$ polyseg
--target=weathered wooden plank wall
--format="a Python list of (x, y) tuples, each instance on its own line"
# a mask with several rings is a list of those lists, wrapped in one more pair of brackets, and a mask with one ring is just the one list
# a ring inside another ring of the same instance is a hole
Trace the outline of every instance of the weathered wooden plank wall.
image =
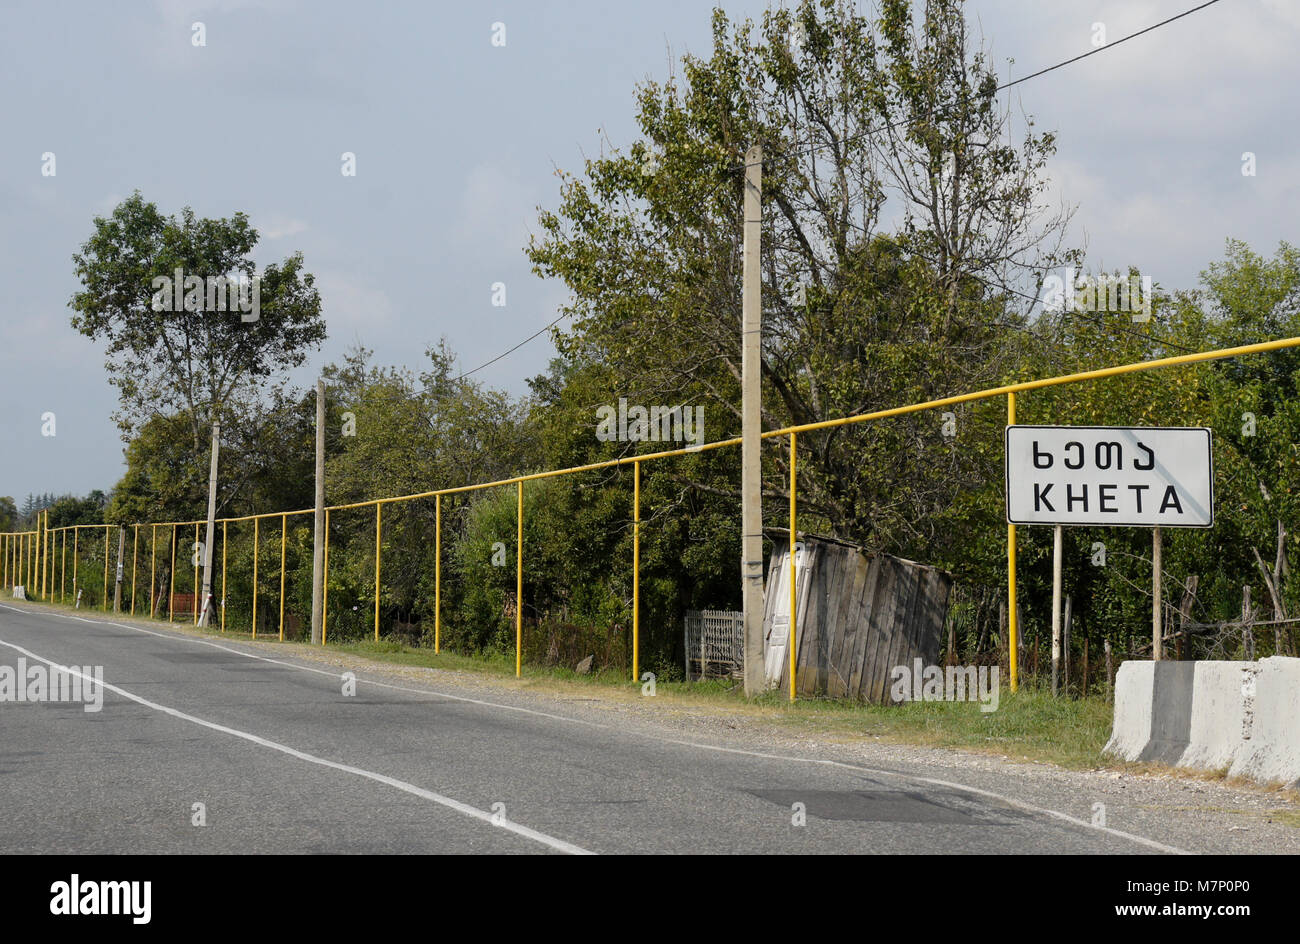
[[(796, 589), (798, 602), (796, 650), (797, 693), (802, 696), (844, 697), (878, 703), (887, 701), (891, 669), (920, 657), (926, 666), (938, 663), (952, 577), (941, 570), (881, 553), (866, 554), (861, 548), (832, 539), (804, 536), (804, 564), (798, 568)], [(774, 625), (779, 641), (788, 608), (790, 559), (783, 545), (774, 553), (769, 570), (765, 612), (765, 636), (771, 643)], [(788, 689), (788, 653), (773, 651), (767, 660), (768, 680), (784, 690)]]

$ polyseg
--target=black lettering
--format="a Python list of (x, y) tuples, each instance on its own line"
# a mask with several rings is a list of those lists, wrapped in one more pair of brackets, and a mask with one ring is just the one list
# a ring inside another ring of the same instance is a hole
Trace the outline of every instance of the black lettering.
[(1072, 469), (1079, 469), (1083, 467), (1084, 461), (1084, 448), (1082, 444), (1076, 441), (1073, 441), (1066, 444), (1065, 448), (1067, 451), (1072, 448), (1077, 448), (1078, 452), (1078, 457), (1077, 464), (1071, 464), (1070, 460), (1067, 456), (1064, 461), (1066, 467)]
[(1153, 451), (1139, 440), (1137, 447), (1148, 455), (1148, 461), (1145, 465), (1138, 459), (1134, 459), (1134, 468), (1140, 470), (1150, 470), (1154, 468), (1154, 455)]
[(1055, 483), (1051, 483), (1041, 487), (1039, 483), (1034, 483), (1034, 510), (1038, 512), (1044, 505), (1049, 512), (1055, 512), (1054, 508), (1048, 500), (1047, 495)]
[(1081, 488), (1082, 492), (1081, 496), (1075, 496), (1071, 485), (1067, 483), (1066, 487), (1067, 497), (1067, 511), (1072, 511), (1073, 507), (1076, 502), (1081, 502), (1085, 513), (1088, 511), (1088, 499), (1087, 495), (1088, 487), (1085, 483)]
[(1098, 442), (1095, 448), (1095, 462), (1098, 469), (1111, 469), (1113, 461), (1115, 469), (1122, 469), (1122, 446), (1118, 441)]
[(1040, 452), (1039, 447), (1039, 443), (1035, 440), (1032, 444), (1032, 456), (1034, 468), (1045, 469), (1052, 467), (1053, 457), (1050, 452)]
[(1164, 513), (1166, 508), (1173, 507), (1179, 514), (1183, 514), (1183, 510), (1177, 494), (1176, 486), (1168, 485), (1160, 508), (1160, 513)]
[[(1106, 513), (1115, 513), (1119, 511), (1113, 504), (1115, 500), (1114, 490), (1119, 486), (1113, 484), (1101, 484), (1098, 489), (1099, 495), (1099, 507), (1101, 512)], [(1107, 504), (1108, 500), (1112, 504), (1109, 508)]]
[(1142, 513), (1142, 493), (1150, 487), (1147, 485), (1130, 485), (1127, 487), (1135, 492), (1136, 508), (1138, 513)]

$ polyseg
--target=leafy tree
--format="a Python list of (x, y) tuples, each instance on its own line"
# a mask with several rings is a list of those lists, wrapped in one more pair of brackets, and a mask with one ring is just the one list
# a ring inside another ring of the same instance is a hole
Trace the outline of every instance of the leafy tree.
[[(326, 337), (319, 295), (299, 253), (265, 268), (258, 277), (251, 255), (259, 236), (243, 212), (226, 219), (199, 219), (186, 207), (179, 218), (164, 216), (137, 191), (106, 217), (95, 217), (93, 234), (72, 258), (82, 287), (70, 300), (73, 327), (89, 338), (107, 342), (106, 369), (121, 398), (116, 417), (125, 439), (155, 416), (184, 416), (191, 450), (202, 454), (208, 426), (214, 418), (228, 419), (231, 402), (238, 389), (260, 384), (299, 364)], [(178, 268), (187, 279), (260, 278), (260, 311), (254, 321), (238, 310), (209, 310), (206, 292), (176, 310), (154, 304), (160, 278), (173, 279)]]
[[(929, 3), (915, 26), (907, 2), (888, 2), (874, 25), (842, 2), (804, 0), (793, 10), (769, 10), (758, 29), (747, 21), (734, 27), (721, 10), (714, 11), (712, 54), (682, 59), (680, 80), (640, 87), (637, 119), (645, 140), (587, 161), (582, 175), (563, 173), (560, 207), (543, 213), (529, 254), (539, 274), (563, 279), (572, 291), (572, 329), (558, 338), (562, 356), (599, 378), (605, 403), (624, 395), (633, 403), (704, 403), (713, 439), (735, 434), (739, 428), (741, 200), (745, 149), (756, 140), (765, 146), (763, 259), (765, 427), (817, 421), (993, 385), (1011, 368), (1022, 349), (1005, 288), (1031, 268), (1077, 257), (1057, 249), (1064, 218), (1041, 219), (1042, 170), (1055, 141), (1029, 129), (1013, 147), (985, 57), (969, 52), (961, 3), (951, 0)], [(839, 429), (806, 437), (802, 499), (809, 522), (842, 536), (920, 557), (930, 557), (950, 532), (933, 514), (987, 475), (990, 456), (945, 448), (934, 416), (916, 416), (887, 424)], [(768, 451), (765, 492), (782, 497), (788, 475), (784, 452)], [(892, 233), (882, 224), (895, 209), (903, 220)]]

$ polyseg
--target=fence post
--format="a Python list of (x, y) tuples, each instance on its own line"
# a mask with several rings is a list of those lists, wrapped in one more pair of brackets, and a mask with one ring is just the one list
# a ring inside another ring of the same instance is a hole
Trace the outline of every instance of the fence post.
[(516, 678), (521, 676), (522, 621), (523, 549), (523, 483), (521, 479), (517, 483), (517, 569), (516, 592)]
[[(1015, 524), (1008, 524), (1007, 530), (1008, 578), (1008, 639), (1010, 691), (1014, 692), (1018, 691), (1018, 630), (1017, 607), (1016, 566), (1017, 540)], [(1007, 425), (1011, 426), (1016, 424), (1016, 398), (1013, 392), (1007, 394)]]
[(192, 584), (193, 592), (192, 611), (193, 623), (196, 627), (199, 622), (200, 608), (201, 604), (200, 599), (199, 570), (199, 541), (200, 527), (199, 522), (195, 522), (195, 533), (193, 551), (193, 579)]
[(108, 586), (109, 562), (109, 525), (104, 525), (104, 560), (103, 583), (102, 591), (103, 593), (103, 608), (106, 613), (109, 609), (108, 600), (109, 596), (107, 592)]
[(330, 511), (327, 507), (324, 512), (323, 568), (322, 581), (321, 642), (322, 646), (326, 646), (327, 638), (328, 606), (329, 570), (329, 535)]
[(789, 442), (790, 458), (789, 538), (788, 561), (790, 570), (789, 587), (789, 611), (787, 644), (789, 667), (789, 699), (792, 704), (796, 699), (797, 596), (796, 587), (797, 579), (796, 556), (796, 497), (797, 477), (796, 473), (797, 455), (796, 433), (791, 433)]
[(258, 586), (258, 573), (260, 542), (260, 519), (254, 516), (254, 539), (252, 601), (252, 639), (257, 639), (257, 608)]
[(639, 460), (633, 463), (634, 475), (633, 520), (633, 552), (632, 653), (632, 682), (639, 681), (639, 547), (640, 525), (640, 477), (641, 465)]
[[(155, 619), (156, 613), (156, 532), (157, 524), (151, 524), (151, 573), (150, 596), (150, 617)], [(74, 553), (74, 569), (75, 567), (75, 551)], [(75, 591), (75, 579), (74, 581), (74, 593)]]
[(132, 568), (131, 600), (130, 615), (134, 616), (136, 601), (136, 588), (138, 553), (138, 540), (139, 524), (133, 524), (133, 545)]
[(381, 536), (382, 502), (376, 502), (375, 559), (375, 594), (374, 617), (374, 642), (378, 642), (380, 637), (379, 624), (380, 617), (381, 571)]
[(440, 616), (441, 592), (441, 494), (436, 494), (435, 499), (435, 649), (435, 654), (440, 653)]
[(279, 641), (284, 642), (284, 610), (285, 576), (287, 537), (287, 514), (282, 514), (282, 531), (280, 573), (279, 629)]
[(169, 591), (168, 622), (171, 623), (174, 619), (174, 593), (176, 562), (177, 536), (177, 524), (172, 524), (173, 529), (171, 539), (171, 565), (169, 579)]

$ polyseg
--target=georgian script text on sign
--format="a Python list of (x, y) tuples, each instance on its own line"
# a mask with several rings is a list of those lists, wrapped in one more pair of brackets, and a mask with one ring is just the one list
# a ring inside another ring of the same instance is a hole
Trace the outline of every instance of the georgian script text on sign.
[(1164, 428), (1012, 426), (1006, 428), (1006, 489), (1008, 522), (1015, 524), (1103, 525), (1152, 527), (1210, 527), (1213, 522), (1213, 478), (1211, 431), (1207, 428)]

